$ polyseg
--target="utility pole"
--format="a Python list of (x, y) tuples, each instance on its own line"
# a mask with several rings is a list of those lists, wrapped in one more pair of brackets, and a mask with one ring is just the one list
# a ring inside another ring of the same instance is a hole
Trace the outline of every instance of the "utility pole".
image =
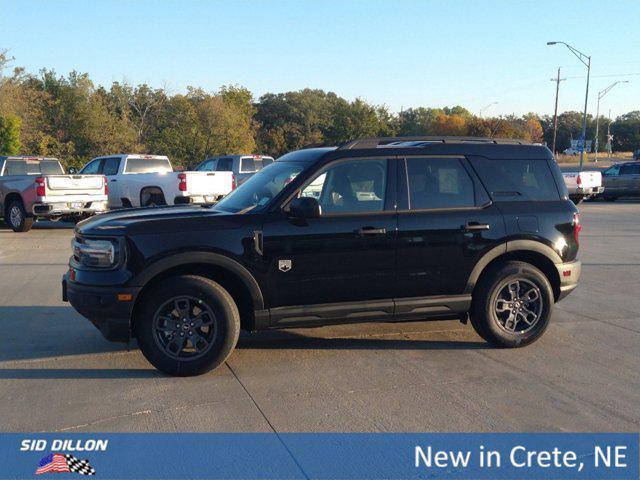
[(612, 157), (611, 156), (612, 148), (612, 143), (613, 137), (612, 137), (610, 132), (611, 118), (611, 109), (609, 109), (608, 117), (607, 134), (607, 144), (608, 158)]
[(556, 91), (555, 102), (554, 119), (553, 136), (552, 149), (552, 153), (556, 156), (556, 148), (557, 126), (557, 116), (558, 106), (559, 90), (559, 86), (560, 82), (566, 80), (566, 78), (560, 78), (560, 72), (561, 68), (558, 66), (557, 78), (550, 80), (556, 82)]

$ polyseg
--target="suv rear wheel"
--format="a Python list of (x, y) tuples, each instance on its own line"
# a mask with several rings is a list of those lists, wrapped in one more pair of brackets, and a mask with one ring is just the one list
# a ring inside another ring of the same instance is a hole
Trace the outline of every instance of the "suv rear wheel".
[(22, 202), (19, 200), (13, 200), (8, 206), (5, 217), (5, 221), (10, 228), (15, 232), (26, 232), (31, 229), (34, 221), (34, 218), (27, 215)]
[(502, 347), (519, 347), (527, 345), (540, 338), (548, 326), (552, 311), (554, 298), (551, 286), (547, 278), (539, 269), (528, 263), (516, 261), (511, 261), (496, 265), (483, 276), (474, 293), (470, 317), (473, 327), (480, 336), (491, 344)]
[(190, 376), (204, 373), (215, 368), (225, 361), (234, 349), (239, 336), (240, 326), (240, 318), (237, 306), (228, 292), (217, 283), (207, 278), (196, 276), (180, 276), (167, 279), (156, 286), (150, 294), (143, 299), (143, 303), (134, 321), (134, 330), (143, 354), (156, 368), (171, 375), (182, 376)]

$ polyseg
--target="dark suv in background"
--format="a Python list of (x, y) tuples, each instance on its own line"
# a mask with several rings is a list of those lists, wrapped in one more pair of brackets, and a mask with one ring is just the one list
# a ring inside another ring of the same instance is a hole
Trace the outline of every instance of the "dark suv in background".
[(105, 214), (78, 224), (69, 269), (63, 280), (63, 297), (97, 326), (108, 340), (123, 341), (136, 337), (144, 355), (156, 368), (175, 375), (193, 375), (212, 369), (224, 361), (235, 347), (240, 331), (374, 321), (406, 321), (430, 319), (469, 319), (480, 336), (498, 347), (524, 347), (540, 337), (549, 324), (553, 305), (576, 287), (581, 269), (577, 256), (580, 227), (578, 212), (568, 197), (562, 176), (548, 148), (520, 141), (473, 138), (417, 137), (411, 138), (372, 138), (353, 141), (337, 148), (312, 148), (289, 153), (256, 174), (214, 206), (143, 208)]

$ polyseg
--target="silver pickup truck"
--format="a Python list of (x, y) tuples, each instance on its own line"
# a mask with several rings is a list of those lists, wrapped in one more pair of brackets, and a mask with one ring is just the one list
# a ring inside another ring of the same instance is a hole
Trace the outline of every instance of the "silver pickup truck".
[(31, 229), (34, 221), (39, 218), (58, 220), (62, 218), (79, 219), (107, 210), (107, 186), (104, 175), (65, 175), (63, 168), (58, 160), (54, 158), (19, 156), (0, 156), (0, 213), (9, 227), (17, 232), (25, 232)]

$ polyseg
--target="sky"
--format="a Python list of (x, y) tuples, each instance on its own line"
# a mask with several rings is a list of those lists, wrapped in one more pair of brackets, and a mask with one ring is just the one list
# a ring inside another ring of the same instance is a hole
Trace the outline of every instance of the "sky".
[(88, 73), (95, 83), (107, 86), (115, 80), (167, 88), (172, 93), (183, 93), (190, 84), (214, 92), (222, 85), (237, 84), (249, 88), (256, 98), (267, 92), (282, 92), (310, 87), (330, 91), (351, 100), (358, 97), (396, 112), (412, 107), (464, 106), (478, 115), (484, 107), (484, 116), (528, 113), (553, 114), (556, 70), (562, 66), (559, 111), (583, 110), (587, 68), (563, 45), (547, 46), (546, 41), (564, 41), (593, 58), (588, 112), (595, 115), (597, 93), (615, 81), (624, 80), (601, 99), (600, 113), (615, 116), (640, 108), (640, 0), (519, 1), (469, 0), (277, 1), (122, 0), (60, 1), (0, 0), (0, 48), (9, 48), (16, 65), (36, 74), (43, 66), (64, 75), (73, 70)]

